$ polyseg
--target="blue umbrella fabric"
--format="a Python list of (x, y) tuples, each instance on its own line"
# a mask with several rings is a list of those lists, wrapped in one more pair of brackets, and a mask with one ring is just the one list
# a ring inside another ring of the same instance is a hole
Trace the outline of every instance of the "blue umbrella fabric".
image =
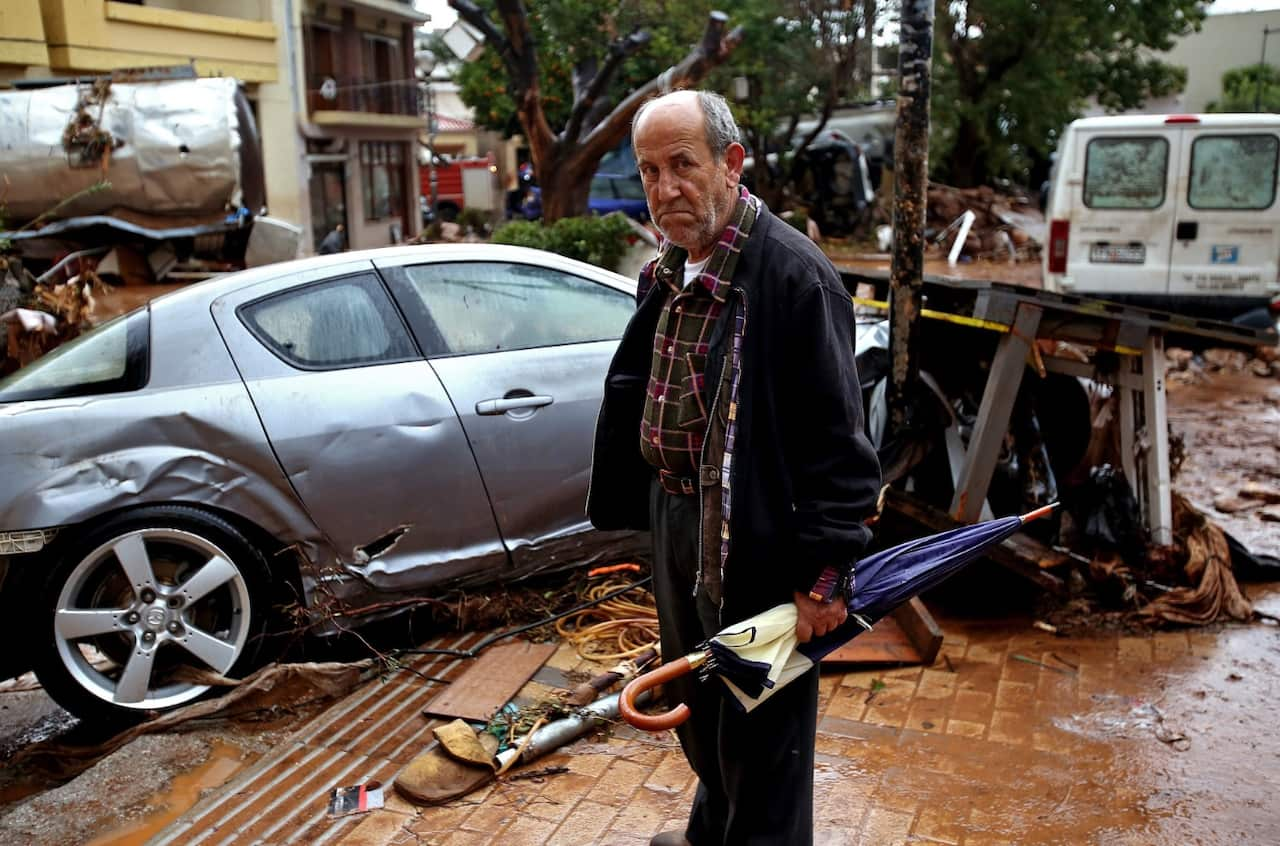
[[(847, 621), (827, 634), (800, 645), (795, 636), (797, 613), (794, 603), (786, 603), (726, 628), (706, 642), (704, 648), (636, 679), (623, 692), (621, 713), (631, 724), (651, 730), (667, 729), (687, 718), (687, 707), (681, 705), (667, 715), (655, 717), (638, 713), (628, 702), (628, 690), (635, 696), (658, 683), (696, 668), (702, 676), (718, 676), (744, 710), (750, 711), (791, 680), (804, 673), (825, 656), (872, 627), (874, 623), (917, 594), (934, 587), (1019, 530), (1027, 522), (1051, 512), (1056, 503), (1021, 516), (1012, 516), (960, 527), (897, 545), (861, 559), (855, 568), (854, 585), (847, 600)], [(653, 722), (673, 719), (677, 714), (681, 717), (668, 725)]]

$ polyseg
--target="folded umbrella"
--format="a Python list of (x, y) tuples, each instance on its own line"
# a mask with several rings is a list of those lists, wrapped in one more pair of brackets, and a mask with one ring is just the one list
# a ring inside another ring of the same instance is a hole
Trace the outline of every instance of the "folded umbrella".
[(679, 725), (689, 716), (688, 706), (681, 704), (664, 714), (645, 715), (634, 706), (636, 696), (657, 685), (695, 670), (704, 678), (717, 675), (743, 709), (749, 712), (795, 678), (917, 594), (935, 586), (1020, 529), (1026, 523), (1052, 512), (1056, 503), (1025, 514), (981, 522), (902, 543), (869, 556), (856, 563), (853, 587), (847, 599), (848, 618), (840, 627), (800, 645), (795, 634), (798, 613), (794, 603), (785, 603), (726, 628), (708, 640), (700, 649), (634, 679), (622, 692), (619, 710), (628, 723), (645, 730), (660, 731)]

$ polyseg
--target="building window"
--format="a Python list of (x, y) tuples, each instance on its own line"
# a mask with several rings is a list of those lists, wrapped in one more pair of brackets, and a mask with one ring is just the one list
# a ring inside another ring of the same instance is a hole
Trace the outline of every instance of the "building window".
[(375, 221), (393, 217), (403, 217), (404, 177), (405, 145), (401, 142), (366, 141), (360, 143), (360, 157), (363, 176), (363, 194), (366, 221)]

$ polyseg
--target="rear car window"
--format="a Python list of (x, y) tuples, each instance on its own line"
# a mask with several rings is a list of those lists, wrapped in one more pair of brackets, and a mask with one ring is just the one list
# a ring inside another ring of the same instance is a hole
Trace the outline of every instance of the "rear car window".
[(281, 359), (299, 369), (324, 370), (408, 360), (419, 357), (407, 330), (379, 279), (371, 274), (362, 274), (295, 289), (248, 304), (240, 309), (242, 319), (259, 340)]
[(483, 262), (428, 264), (406, 267), (407, 292), (396, 288), (397, 296), (416, 296), (437, 328), (449, 354), (462, 355), (618, 339), (635, 310), (635, 299), (628, 293), (559, 270), (532, 265)]
[(0, 380), (0, 403), (125, 392), (142, 388), (147, 383), (149, 350), (149, 309), (144, 308), (108, 322), (75, 339), (60, 346), (21, 369)]
[(1085, 206), (1102, 209), (1156, 209), (1164, 203), (1166, 189), (1169, 145), (1165, 138), (1155, 136), (1151, 137), (1122, 137), (1094, 138), (1087, 143), (1083, 198)]
[(1269, 208), (1275, 200), (1277, 169), (1277, 155), (1280, 150), (1280, 139), (1270, 134), (1242, 134), (1217, 136), (1200, 136), (1192, 145), (1188, 203), (1193, 208), (1207, 210), (1259, 210)]

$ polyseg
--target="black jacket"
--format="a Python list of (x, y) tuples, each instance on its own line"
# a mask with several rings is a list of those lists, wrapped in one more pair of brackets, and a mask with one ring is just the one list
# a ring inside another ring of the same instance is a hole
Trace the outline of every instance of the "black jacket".
[[(807, 592), (827, 564), (847, 571), (862, 553), (871, 536), (863, 521), (873, 512), (880, 484), (879, 463), (864, 430), (863, 413), (854, 357), (854, 311), (837, 271), (813, 242), (766, 210), (762, 210), (741, 254), (732, 282), (734, 292), (713, 331), (704, 387), (713, 395), (731, 350), (734, 314), (745, 305), (739, 400), (731, 474), (732, 501), (728, 555), (724, 568), (722, 615), (726, 623), (792, 599), (792, 591)], [(638, 311), (629, 323), (608, 372), (597, 428), (587, 514), (597, 529), (648, 529), (648, 492), (655, 471), (640, 455), (639, 430), (657, 323), (666, 297), (663, 284), (642, 293)], [(702, 549), (702, 567), (720, 566), (720, 549)], [(703, 459), (721, 468), (723, 455), (707, 449)]]

